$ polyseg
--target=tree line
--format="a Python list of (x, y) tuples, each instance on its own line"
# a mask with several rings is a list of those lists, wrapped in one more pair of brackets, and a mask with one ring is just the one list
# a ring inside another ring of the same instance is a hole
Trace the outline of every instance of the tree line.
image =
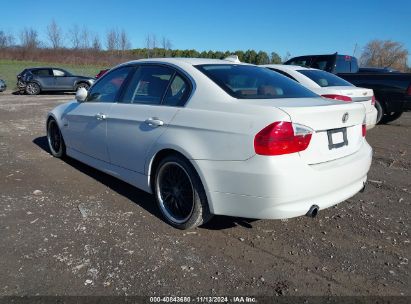
[[(111, 66), (128, 60), (157, 57), (191, 57), (221, 59), (234, 54), (238, 56), (241, 62), (256, 64), (267, 64), (272, 63), (277, 64), (285, 61), (291, 56), (288, 52), (282, 59), (276, 52), (268, 53), (264, 51), (249, 50), (225, 51), (198, 51), (194, 49), (183, 50), (174, 48), (171, 40), (164, 36), (159, 38), (154, 34), (146, 34), (143, 48), (133, 48), (128, 34), (124, 29), (114, 28), (107, 30), (103, 39), (98, 34), (91, 31), (85, 26), (81, 27), (75, 24), (65, 31), (59, 26), (55, 20), (51, 21), (44, 30), (46, 41), (40, 41), (38, 30), (28, 27), (23, 28), (18, 35), (18, 39), (12, 34), (0, 29), (0, 58), (18, 60), (30, 60), (79, 64), (94, 64)], [(407, 61), (409, 53), (402, 43), (389, 40), (372, 40), (366, 44), (360, 56), (360, 65), (365, 66), (389, 67), (402, 71), (411, 71)]]

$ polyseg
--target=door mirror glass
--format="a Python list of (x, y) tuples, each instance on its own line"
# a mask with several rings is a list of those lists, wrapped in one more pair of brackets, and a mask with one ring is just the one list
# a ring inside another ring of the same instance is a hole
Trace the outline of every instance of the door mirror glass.
[(86, 100), (88, 93), (88, 91), (84, 88), (82, 87), (78, 89), (76, 93), (76, 97), (75, 97), (78, 102), (84, 102)]

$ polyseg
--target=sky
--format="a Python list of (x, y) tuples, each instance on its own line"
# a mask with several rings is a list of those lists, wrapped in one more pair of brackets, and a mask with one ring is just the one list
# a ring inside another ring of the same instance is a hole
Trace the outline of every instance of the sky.
[(104, 36), (110, 28), (124, 29), (128, 34), (133, 48), (144, 48), (146, 34), (155, 34), (158, 40), (165, 37), (171, 41), (173, 48), (184, 49), (232, 51), (252, 49), (265, 51), (269, 53), (273, 51), (284, 57), (288, 51), (292, 56), (308, 54), (331, 53), (337, 52), (343, 54), (359, 56), (366, 43), (374, 39), (401, 41), (411, 53), (411, 0), (350, 0), (338, 1), (312, 0), (308, 1), (284, 0), (238, 0), (234, 1), (158, 0), (145, 1), (131, 0), (86, 0), (54, 1), (45, 0), (33, 2), (27, 0), (11, 1), (2, 2), (2, 12), (0, 20), (0, 29), (13, 33), (16, 38), (24, 27), (31, 27), (38, 30), (41, 40), (46, 41), (46, 28), (53, 18), (65, 33), (75, 24), (87, 27), (91, 32), (99, 34), (104, 46)]

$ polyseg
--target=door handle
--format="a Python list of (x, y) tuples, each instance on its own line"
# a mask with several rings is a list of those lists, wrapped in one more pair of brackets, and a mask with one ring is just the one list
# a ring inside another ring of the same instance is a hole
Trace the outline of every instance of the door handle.
[(105, 120), (107, 117), (108, 116), (102, 113), (99, 113), (95, 115), (96, 119), (99, 120)]
[(149, 118), (145, 120), (145, 123), (151, 127), (156, 127), (163, 126), (164, 124), (164, 122), (158, 118), (154, 117), (150, 118)]

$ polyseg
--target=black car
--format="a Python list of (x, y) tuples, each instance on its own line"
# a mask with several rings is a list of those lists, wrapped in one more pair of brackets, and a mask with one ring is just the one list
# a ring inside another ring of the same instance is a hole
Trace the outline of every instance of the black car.
[(385, 67), (384, 68), (376, 67), (360, 67), (358, 71), (358, 73), (400, 73), (400, 71), (393, 69)]
[(6, 90), (7, 86), (4, 80), (0, 79), (0, 92), (2, 92)]
[(325, 55), (307, 55), (292, 58), (283, 64), (299, 65), (321, 69), (335, 74), (358, 87), (373, 89), (376, 100), (375, 106), (378, 112), (377, 123), (387, 123), (396, 120), (401, 116), (403, 112), (411, 110), (411, 73), (401, 73), (393, 71), (388, 71), (382, 72), (380, 68), (376, 71), (365, 70), (359, 71), (358, 62), (354, 56), (335, 54)]
[(17, 86), (20, 90), (25, 92), (30, 95), (36, 95), (43, 91), (62, 91), (66, 92), (75, 91), (82, 87), (88, 90), (89, 87), (93, 84), (94, 80), (92, 77), (78, 76), (72, 74), (64, 69), (51, 67), (38, 67), (34, 68), (27, 68), (17, 75)]

